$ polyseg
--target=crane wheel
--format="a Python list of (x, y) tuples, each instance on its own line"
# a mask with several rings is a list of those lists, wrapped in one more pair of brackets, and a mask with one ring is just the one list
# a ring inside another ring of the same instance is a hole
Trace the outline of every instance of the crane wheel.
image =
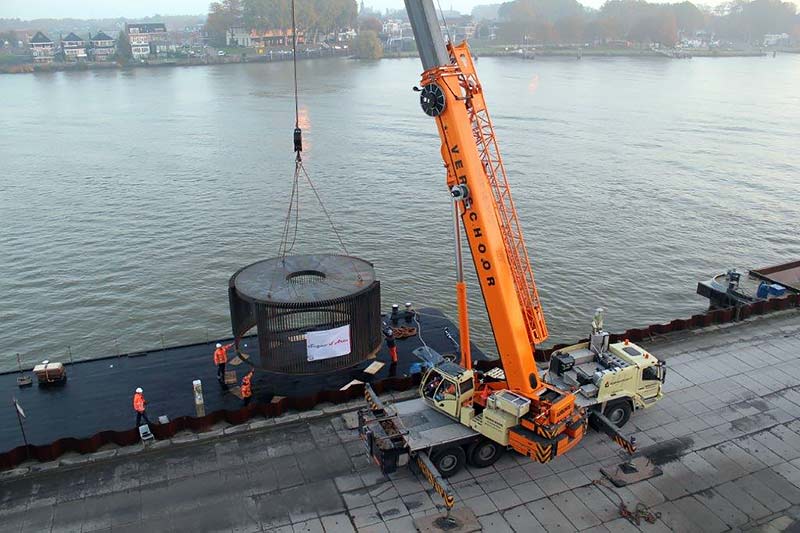
[(613, 423), (619, 428), (621, 428), (629, 421), (632, 411), (632, 409), (630, 401), (626, 399), (621, 399), (608, 403), (604, 410), (603, 414)]
[(478, 468), (484, 468), (492, 465), (502, 456), (505, 450), (501, 445), (489, 439), (482, 439), (470, 445), (467, 451), (467, 456), (469, 464)]
[(445, 478), (451, 477), (462, 469), (466, 462), (466, 454), (463, 448), (459, 446), (451, 446), (434, 452), (431, 457), (431, 460), (441, 476)]

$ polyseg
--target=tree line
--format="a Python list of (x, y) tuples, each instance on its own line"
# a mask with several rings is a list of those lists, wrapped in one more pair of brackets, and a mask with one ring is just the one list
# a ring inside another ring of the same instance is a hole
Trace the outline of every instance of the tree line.
[(795, 4), (778, 0), (734, 0), (710, 10), (702, 10), (688, 0), (677, 4), (660, 4), (637, 0), (609, 0), (598, 10), (589, 10), (575, 0), (514, 0), (502, 4), (498, 10), (497, 40), (506, 43), (563, 43), (606, 42), (618, 40), (645, 43), (658, 43), (669, 46), (675, 45), (681, 35), (690, 39), (702, 30), (719, 39), (742, 43), (760, 44), (765, 34), (788, 34), (800, 43), (800, 19)]
[[(262, 31), (267, 30), (286, 30), (292, 28), (291, 0), (221, 0), (223, 1), (210, 3), (207, 25), (211, 40), (218, 45), (225, 45), (226, 37), (231, 28), (240, 27)], [(339, 29), (350, 28), (355, 25), (358, 10), (356, 0), (295, 0), (296, 12), (296, 23), (299, 31), (304, 31), (309, 42), (317, 42), (321, 37)]]

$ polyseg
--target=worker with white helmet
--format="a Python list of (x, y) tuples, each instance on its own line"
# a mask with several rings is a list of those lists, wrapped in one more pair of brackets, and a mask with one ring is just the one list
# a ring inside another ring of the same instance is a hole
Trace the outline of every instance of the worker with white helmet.
[(220, 383), (224, 384), (225, 376), (225, 368), (228, 358), (227, 351), (233, 344), (222, 345), (221, 343), (216, 343), (216, 348), (214, 352), (214, 362), (217, 366), (218, 369), (217, 376)]
[(134, 395), (133, 400), (133, 407), (137, 414), (136, 417), (136, 425), (138, 428), (141, 424), (142, 418), (149, 426), (151, 423), (146, 414), (146, 401), (144, 397), (142, 388), (137, 388)]

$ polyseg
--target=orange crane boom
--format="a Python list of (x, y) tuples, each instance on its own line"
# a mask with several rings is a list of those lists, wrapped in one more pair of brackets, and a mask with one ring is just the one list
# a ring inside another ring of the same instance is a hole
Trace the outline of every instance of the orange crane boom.
[[(534, 346), (547, 338), (547, 327), (536, 287), (530, 262), (492, 125), (468, 45), (463, 43), (457, 46), (448, 45), (447, 64), (436, 64), (422, 74), (421, 101), (425, 112), (435, 118), (442, 142), (441, 153), (447, 172), (447, 183), (458, 202), (459, 213), (475, 266), (500, 357), (503, 363), (509, 389), (531, 398), (540, 385), (534, 358)], [(463, 287), (459, 286), (459, 301), (462, 297)], [(465, 308), (460, 301), (459, 310)]]
[[(445, 45), (432, 0), (405, 0), (424, 70), (421, 77), (420, 102), (424, 112), (435, 119), (441, 141), (441, 153), (447, 173), (447, 184), (455, 202), (455, 216), (461, 220), (474, 264), (505, 376), (505, 382), (484, 383), (477, 377), (477, 387), (487, 393), (506, 390), (530, 401), (530, 410), (494, 438), (511, 446), (521, 453), (545, 461), (570, 449), (580, 441), (585, 431), (585, 411), (575, 405), (575, 394), (546, 383), (540, 378), (534, 357), (535, 345), (545, 340), (548, 332), (531, 265), (481, 84), (478, 78), (470, 49), (466, 43)], [(466, 309), (466, 291), (460, 271), (459, 232), (456, 228), (458, 277), (457, 288), (463, 367), (469, 371), (471, 365), (469, 360)], [(483, 394), (461, 404), (473, 406), (471, 425), (492, 433), (482, 422), (496, 413), (485, 404), (488, 395)]]

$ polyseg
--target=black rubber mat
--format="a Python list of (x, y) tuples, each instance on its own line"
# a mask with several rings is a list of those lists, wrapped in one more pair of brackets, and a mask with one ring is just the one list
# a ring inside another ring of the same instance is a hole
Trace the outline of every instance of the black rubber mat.
[[(132, 397), (136, 387), (142, 387), (148, 403), (147, 413), (152, 422), (162, 414), (173, 420), (179, 417), (196, 416), (191, 382), (198, 379), (202, 380), (206, 413), (240, 410), (242, 401), (217, 382), (212, 355), (214, 342), (198, 344), (93, 360), (67, 365), (68, 380), (63, 385), (39, 386), (34, 376), (34, 386), (20, 389), (16, 384), (17, 373), (0, 374), (0, 390), (8, 405), (0, 411), (0, 453), (23, 444), (15, 411), (11, 403), (12, 396), (16, 397), (26, 412), (25, 429), (30, 444), (42, 446), (63, 438), (86, 438), (104, 431), (125, 431), (135, 427), (135, 414), (132, 407)], [(352, 380), (375, 381), (408, 375), (412, 364), (420, 361), (410, 352), (422, 345), (419, 336), (397, 341), (399, 360), (398, 365), (390, 365), (385, 343), (376, 359), (387, 364), (371, 378), (362, 371), (372, 360), (353, 368), (327, 375), (291, 376), (257, 371), (253, 383), (253, 404), (270, 402), (275, 395), (291, 398), (312, 396), (326, 390), (335, 391)], [(454, 353), (456, 348), (443, 332), (447, 326), (455, 339), (459, 338), (456, 326), (436, 309), (422, 309), (419, 316), (423, 338), (428, 345), (440, 353)], [(247, 337), (241, 341), (241, 350), (257, 358), (258, 350), (256, 337)], [(249, 368), (249, 362), (237, 366), (229, 365), (227, 369), (236, 371), (239, 380)], [(473, 359), (486, 359), (477, 348), (472, 347)], [(400, 325), (417, 326), (413, 322), (407, 325), (401, 318)]]

